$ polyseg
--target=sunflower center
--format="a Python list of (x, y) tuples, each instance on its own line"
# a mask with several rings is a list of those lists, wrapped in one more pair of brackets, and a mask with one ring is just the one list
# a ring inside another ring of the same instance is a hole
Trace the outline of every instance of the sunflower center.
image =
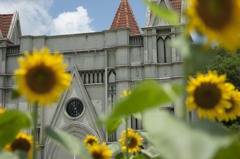
[(25, 152), (29, 152), (30, 148), (31, 150), (31, 145), (27, 139), (21, 138), (16, 139), (11, 145), (11, 148), (13, 151), (17, 150), (21, 150)]
[(202, 108), (205, 109), (211, 109), (215, 107), (219, 102), (221, 98), (221, 93), (220, 89), (215, 85), (217, 84), (207, 83), (203, 83), (198, 87), (197, 87), (194, 93), (194, 99), (197, 105)]
[(91, 145), (98, 143), (95, 141), (97, 140), (92, 139), (90, 139), (86, 142)]
[(135, 148), (137, 145), (137, 139), (134, 137), (130, 137), (129, 140), (128, 147), (131, 148)]
[(43, 94), (48, 92), (51, 91), (55, 84), (56, 80), (56, 78), (53, 70), (46, 66), (42, 65), (38, 65), (38, 66), (32, 68), (27, 72), (26, 79), (27, 84), (32, 91), (36, 93)]
[(198, 0), (198, 2), (196, 10), (201, 19), (202, 20), (203, 20), (206, 26), (211, 28), (214, 29), (220, 30), (224, 28), (228, 24), (231, 19), (233, 12), (233, 0)]
[(92, 157), (93, 155), (93, 159), (104, 159), (104, 157), (102, 153), (100, 152), (93, 152)]

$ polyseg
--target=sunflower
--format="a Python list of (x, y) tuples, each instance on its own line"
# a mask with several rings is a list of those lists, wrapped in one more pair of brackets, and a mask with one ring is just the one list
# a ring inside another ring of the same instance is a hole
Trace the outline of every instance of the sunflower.
[(93, 158), (94, 159), (110, 159), (112, 156), (112, 151), (107, 148), (109, 147), (107, 147), (105, 142), (104, 141), (101, 145), (95, 144), (93, 144), (93, 145), (89, 147), (90, 152)]
[(132, 153), (139, 152), (140, 150), (140, 146), (142, 146), (142, 139), (137, 132), (136, 133), (133, 129), (129, 128), (128, 129), (127, 136), (128, 144), (127, 144), (126, 139), (126, 131), (123, 131), (122, 136), (122, 138), (118, 141), (122, 143), (122, 149), (125, 153), (126, 150), (126, 148), (128, 145), (128, 152)]
[(31, 159), (32, 157), (32, 149), (33, 141), (32, 136), (29, 135), (23, 132), (20, 132), (16, 137), (14, 141), (10, 144), (6, 146), (6, 150), (7, 150), (11, 152), (12, 152), (16, 150), (20, 150), (26, 152), (28, 156), (28, 159)]
[(230, 120), (235, 120), (239, 114), (240, 112), (240, 92), (239, 92), (236, 90), (235, 90), (231, 92), (230, 96), (231, 98), (229, 100), (231, 104), (231, 107), (229, 108), (225, 108), (225, 113), (223, 114), (221, 119), (226, 121), (227, 123)]
[(98, 144), (99, 142), (97, 137), (95, 137), (97, 136), (87, 135), (84, 141), (85, 145), (87, 146), (91, 146), (95, 144)]
[(217, 72), (213, 71), (208, 71), (208, 74), (204, 75), (205, 74), (198, 73), (196, 78), (190, 77), (190, 79), (187, 87), (187, 91), (189, 95), (189, 96), (186, 101), (187, 106), (190, 112), (191, 111), (197, 109), (199, 117), (202, 118), (209, 118), (209, 119), (214, 121), (216, 118), (220, 118), (222, 114), (223, 114), (225, 109), (227, 109), (231, 107), (231, 103), (229, 101), (230, 97), (230, 93), (233, 89), (234, 91), (234, 86), (232, 84), (225, 82), (226, 78), (226, 75), (218, 75)]
[(64, 89), (69, 87), (70, 83), (70, 79), (71, 79), (69, 74), (65, 72), (66, 66), (63, 62), (63, 58), (62, 54), (58, 53), (50, 54), (50, 52), (47, 48), (43, 48), (40, 52), (36, 50), (31, 54), (27, 52), (25, 54), (25, 58), (21, 57), (18, 59), (20, 68), (14, 72), (15, 76), (17, 80), (17, 89), (20, 94), (27, 97), (27, 98), (30, 103), (39, 102), (42, 106), (53, 103), (57, 101), (61, 93)]
[(6, 110), (4, 108), (0, 108), (0, 114), (3, 114)]
[(189, 33), (192, 31), (197, 31), (208, 37), (208, 43), (217, 42), (223, 47), (230, 50), (236, 50), (240, 46), (239, 37), (240, 29), (239, 31), (240, 25), (240, 2), (237, 0), (188, 0), (188, 6), (186, 10), (186, 13), (188, 17), (188, 21), (186, 29), (187, 33)]
[(131, 93), (131, 91), (129, 90), (124, 89), (121, 95), (119, 96), (122, 98), (129, 96)]

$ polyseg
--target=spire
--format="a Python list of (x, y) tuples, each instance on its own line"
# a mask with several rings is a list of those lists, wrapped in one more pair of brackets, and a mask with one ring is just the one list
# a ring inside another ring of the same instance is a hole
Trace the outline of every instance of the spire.
[(130, 35), (138, 35), (140, 34), (140, 30), (131, 8), (129, 4), (128, 0), (121, 0), (121, 2), (115, 15), (113, 22), (112, 22), (110, 30), (113, 30), (121, 28), (129, 28), (130, 30)]

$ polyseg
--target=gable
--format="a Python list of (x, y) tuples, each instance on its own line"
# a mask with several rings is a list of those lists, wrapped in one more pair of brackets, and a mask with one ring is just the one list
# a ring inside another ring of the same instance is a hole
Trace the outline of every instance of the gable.
[[(73, 129), (79, 128), (79, 130), (73, 130), (75, 131), (79, 131), (79, 134), (83, 134), (82, 136), (89, 134), (94, 135), (98, 137), (100, 141), (104, 139), (104, 136), (103, 129), (97, 125), (98, 119), (98, 117), (95, 109), (92, 102), (91, 101), (86, 89), (79, 74), (76, 66), (75, 65), (72, 71), (72, 81), (70, 87), (62, 97), (60, 100), (55, 113), (52, 121), (51, 124), (52, 127), (56, 127), (66, 131), (70, 130), (70, 128), (75, 128)], [(66, 110), (66, 105), (71, 99), (76, 99), (80, 100), (83, 104), (84, 110), (80, 116), (76, 118), (72, 118), (67, 115)]]
[(18, 12), (13, 13), (15, 14), (0, 14), (0, 31), (3, 38), (7, 39), (12, 42), (12, 43), (16, 45), (21, 43), (20, 42), (21, 30), (20, 25)]

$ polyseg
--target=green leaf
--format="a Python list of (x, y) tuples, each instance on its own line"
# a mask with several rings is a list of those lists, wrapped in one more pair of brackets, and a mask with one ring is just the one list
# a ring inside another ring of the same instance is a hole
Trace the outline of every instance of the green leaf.
[(22, 151), (14, 151), (14, 155), (15, 153), (17, 155), (19, 159), (27, 159), (27, 153)]
[(108, 132), (108, 135), (111, 136), (119, 126), (119, 125), (123, 123), (123, 120), (121, 118), (117, 118), (111, 117), (113, 118), (109, 118), (106, 123), (106, 127)]
[(139, 120), (142, 120), (142, 114), (140, 113), (136, 113), (131, 115), (133, 116), (133, 117)]
[(159, 156), (157, 156), (152, 158), (153, 159), (164, 159)]
[(191, 56), (190, 44), (193, 42), (191, 41), (184, 36), (182, 35), (180, 35), (173, 39), (172, 40), (170, 44), (171, 46), (176, 48), (176, 49), (180, 51), (181, 55), (183, 58), (184, 59), (189, 58), (190, 54)]
[[(150, 146), (145, 149), (141, 149), (141, 153), (148, 157), (152, 159), (163, 159), (159, 156), (158, 152), (157, 152), (155, 147), (154, 146)], [(141, 135), (142, 137), (142, 133), (140, 133)], [(148, 139), (147, 141), (149, 141)]]
[(115, 159), (125, 159), (125, 157), (121, 151), (120, 153), (115, 156)]
[(55, 128), (47, 127), (45, 130), (46, 135), (50, 138), (50, 140), (54, 142), (57, 145), (73, 155), (75, 155), (83, 158), (92, 159), (92, 157), (89, 152), (87, 148), (85, 146), (78, 138), (67, 133), (61, 130)]
[[(183, 36), (180, 36), (172, 40), (171, 45), (181, 52), (181, 55), (184, 57), (185, 61), (188, 65), (188, 69), (190, 72), (191, 73), (195, 73), (195, 72), (203, 70), (208, 64), (212, 63), (212, 61), (216, 56), (216, 55), (212, 49), (206, 49), (204, 46), (196, 44), (192, 44), (192, 43), (190, 40)], [(231, 70), (230, 68), (229, 70)]]
[[(149, 140), (155, 147), (158, 153), (161, 154), (162, 158), (167, 159), (212, 159), (219, 149), (226, 147), (230, 145), (232, 141), (230, 137), (225, 133), (226, 131), (225, 129), (221, 129), (217, 126), (219, 128), (214, 131), (213, 130), (207, 131), (205, 125), (210, 124), (207, 127), (215, 127), (213, 123), (208, 123), (200, 124), (199, 128), (198, 126), (199, 123), (194, 123), (195, 127), (188, 123), (185, 123), (176, 119), (172, 117), (169, 113), (161, 111), (154, 110), (144, 113), (143, 118), (143, 125), (146, 130), (149, 134)], [(204, 130), (200, 127), (205, 127)]]
[(153, 157), (157, 155), (155, 154), (153, 154), (149, 149), (145, 150), (147, 149), (141, 149), (141, 153), (142, 153), (149, 158), (155, 158)]
[(141, 112), (147, 109), (160, 106), (160, 105), (168, 103), (174, 101), (179, 97), (181, 90), (181, 86), (177, 84), (168, 84), (170, 83), (164, 84), (160, 84), (155, 81), (148, 80), (143, 82), (142, 82), (138, 87), (131, 92), (133, 93), (115, 105), (112, 115), (116, 118), (116, 117), (130, 115), (136, 113)]
[(160, 18), (170, 23), (170, 24), (177, 25), (179, 22), (179, 14), (173, 10), (171, 10), (167, 8), (162, 6), (158, 6), (157, 4), (152, 3), (147, 0), (145, 0), (145, 2), (152, 12), (158, 16)]
[(240, 146), (239, 142), (233, 142), (230, 146), (222, 148), (216, 155), (214, 158), (215, 159), (239, 159), (240, 153)]
[(148, 140), (149, 136), (148, 131), (147, 133), (144, 129), (144, 131), (140, 130), (136, 131), (140, 134), (140, 136), (147, 140)]
[(150, 159), (150, 157), (144, 154), (139, 153), (133, 157), (131, 158), (134, 159)]
[(181, 93), (181, 86), (177, 84), (170, 84), (168, 83), (164, 84), (160, 84), (155, 81), (149, 80), (147, 80), (138, 85), (132, 92), (130, 95), (123, 99), (118, 102), (115, 106), (112, 113), (106, 121), (105, 124), (107, 130), (110, 134), (115, 131), (117, 127), (121, 124), (121, 118), (132, 114), (141, 112), (147, 109), (155, 107), (158, 107), (163, 104), (169, 103), (174, 101), (178, 98)]
[(12, 89), (11, 99), (12, 97), (12, 99), (16, 99), (20, 98), (20, 94), (17, 89)]
[(0, 151), (0, 159), (26, 159), (27, 158), (27, 154), (24, 152), (20, 151), (16, 151), (13, 153), (12, 153), (5, 151)]
[(0, 158), (3, 159), (19, 159), (19, 157), (15, 154), (5, 151), (0, 151)]
[(29, 116), (26, 113), (18, 111), (19, 110), (5, 110), (7, 111), (2, 114), (0, 114), (0, 148), (7, 146), (5, 145), (13, 141), (20, 130), (25, 128), (29, 128), (31, 125), (31, 120)]
[(107, 146), (113, 153), (120, 152), (121, 152), (121, 144), (119, 142), (115, 142), (115, 143), (108, 144)]
[(207, 120), (200, 120), (202, 121), (198, 121), (190, 123), (189, 124), (190, 126), (196, 130), (199, 129), (199, 131), (205, 130), (203, 131), (205, 131), (209, 134), (215, 136), (227, 136), (228, 134), (229, 133), (227, 128), (225, 127), (220, 123), (213, 123)]

